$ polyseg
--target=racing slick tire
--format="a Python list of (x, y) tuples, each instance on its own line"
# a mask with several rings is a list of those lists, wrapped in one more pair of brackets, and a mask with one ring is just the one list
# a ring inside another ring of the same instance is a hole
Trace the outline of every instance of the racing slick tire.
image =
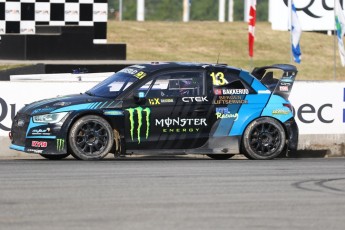
[(71, 154), (67, 153), (65, 154), (54, 155), (46, 154), (40, 154), (41, 156), (47, 159), (52, 160), (60, 160), (65, 158), (69, 156)]
[(105, 157), (111, 150), (114, 143), (114, 136), (112, 128), (108, 122), (103, 118), (99, 116), (93, 115), (87, 115), (77, 120), (73, 125), (69, 133), (69, 149), (71, 150), (71, 154), (77, 159), (86, 160), (99, 160)]
[(281, 154), (284, 149), (286, 142), (286, 136), (285, 131), (281, 124), (276, 120), (272, 118), (267, 117), (263, 117), (255, 120), (250, 123), (247, 127), (245, 131), (242, 139), (241, 148), (242, 153), (249, 159), (262, 160), (267, 160), (272, 159), (276, 157)]
[(215, 160), (226, 160), (234, 156), (234, 154), (207, 154), (207, 156)]

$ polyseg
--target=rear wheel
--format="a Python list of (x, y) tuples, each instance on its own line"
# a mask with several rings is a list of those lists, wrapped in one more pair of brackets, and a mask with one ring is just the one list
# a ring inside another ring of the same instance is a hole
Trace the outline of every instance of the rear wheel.
[(218, 160), (226, 160), (234, 156), (234, 154), (207, 154), (207, 156), (213, 159)]
[(249, 124), (244, 133), (242, 143), (241, 149), (244, 155), (249, 159), (266, 160), (272, 159), (280, 155), (284, 148), (286, 140), (286, 135), (284, 129), (280, 123), (276, 120), (272, 118), (264, 117), (256, 120)]
[(52, 160), (60, 160), (65, 158), (69, 156), (71, 154), (67, 153), (65, 154), (54, 155), (44, 154), (40, 154), (41, 156), (47, 159)]
[(81, 118), (74, 123), (70, 131), (69, 136), (69, 146), (71, 153), (76, 159), (89, 160), (98, 160), (104, 158), (110, 151), (114, 143), (114, 136), (112, 128), (108, 122), (103, 118), (99, 116), (93, 115), (88, 115)]

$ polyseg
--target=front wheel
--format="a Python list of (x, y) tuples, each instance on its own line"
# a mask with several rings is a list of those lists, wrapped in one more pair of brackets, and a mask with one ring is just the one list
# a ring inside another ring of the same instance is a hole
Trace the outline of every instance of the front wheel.
[(108, 122), (103, 118), (99, 116), (93, 115), (88, 115), (81, 118), (74, 123), (70, 131), (69, 136), (69, 146), (72, 154), (76, 159), (89, 160), (98, 160), (104, 158), (110, 151), (114, 143), (114, 136), (112, 128)]
[(262, 117), (253, 121), (253, 122), (249, 124), (245, 131), (243, 136), (241, 149), (246, 157), (250, 159), (265, 160), (272, 159), (280, 155), (284, 148), (286, 140), (286, 135), (284, 129), (280, 123), (276, 119), (266, 117)]

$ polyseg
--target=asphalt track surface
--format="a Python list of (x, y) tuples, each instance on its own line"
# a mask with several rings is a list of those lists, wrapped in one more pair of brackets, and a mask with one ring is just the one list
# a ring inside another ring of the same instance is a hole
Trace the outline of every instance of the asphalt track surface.
[(51, 161), (38, 158), (17, 158), (0, 159), (0, 229), (124, 229), (128, 230), (135, 229), (254, 229), (345, 229), (345, 158), (303, 159), (280, 159), (269, 161), (254, 161), (239, 159), (220, 161), (191, 157), (132, 157), (124, 159), (111, 159), (95, 162), (88, 162), (69, 159), (58, 161)]

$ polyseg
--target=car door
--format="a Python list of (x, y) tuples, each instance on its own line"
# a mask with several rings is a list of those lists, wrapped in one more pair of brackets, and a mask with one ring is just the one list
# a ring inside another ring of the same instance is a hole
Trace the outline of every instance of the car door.
[(199, 147), (207, 141), (209, 128), (207, 116), (209, 112), (208, 107), (211, 103), (211, 99), (206, 96), (205, 85), (205, 74), (203, 70), (180, 70), (164, 72), (157, 75), (151, 80), (144, 82), (133, 90), (132, 96), (124, 101), (125, 127), (125, 136), (127, 149), (185, 149)]

